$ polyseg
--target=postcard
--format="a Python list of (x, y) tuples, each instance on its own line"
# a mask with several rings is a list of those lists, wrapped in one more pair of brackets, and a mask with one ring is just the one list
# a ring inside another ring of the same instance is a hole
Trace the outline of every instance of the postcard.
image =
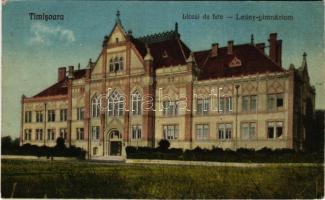
[(324, 198), (324, 129), (325, 119), (324, 8), (322, 1), (267, 1), (89, 1), (30, 1), (2, 0), (1, 123), (1, 198), (26, 198), (177, 199), (233, 199)]

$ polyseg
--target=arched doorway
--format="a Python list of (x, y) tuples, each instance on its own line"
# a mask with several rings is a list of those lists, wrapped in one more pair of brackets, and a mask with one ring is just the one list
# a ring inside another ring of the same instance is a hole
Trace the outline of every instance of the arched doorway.
[(106, 155), (109, 156), (121, 156), (122, 154), (122, 134), (117, 130), (111, 130), (111, 131), (107, 133), (106, 138)]

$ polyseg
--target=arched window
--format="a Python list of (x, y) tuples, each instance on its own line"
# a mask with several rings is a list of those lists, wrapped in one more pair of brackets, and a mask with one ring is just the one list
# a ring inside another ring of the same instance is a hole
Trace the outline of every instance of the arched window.
[(119, 71), (119, 61), (117, 57), (115, 57), (114, 62), (114, 70), (115, 72)]
[(112, 57), (109, 62), (109, 70), (110, 72), (114, 72), (114, 65)]
[(123, 115), (124, 107), (125, 98), (122, 96), (116, 91), (114, 91), (110, 96), (108, 100), (108, 115), (111, 116), (121, 116)]
[(132, 115), (141, 115), (142, 111), (142, 97), (138, 90), (137, 90), (132, 93)]
[(119, 60), (119, 70), (121, 70), (122, 71), (124, 66), (123, 63), (123, 57), (120, 57)]
[(100, 107), (99, 98), (98, 100), (97, 96), (95, 96), (92, 98), (91, 105), (92, 117), (99, 117), (100, 111)]

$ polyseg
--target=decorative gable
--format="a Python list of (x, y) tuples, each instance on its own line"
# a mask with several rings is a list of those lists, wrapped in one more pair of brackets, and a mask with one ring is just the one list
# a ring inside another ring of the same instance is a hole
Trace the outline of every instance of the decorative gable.
[(241, 60), (236, 57), (235, 56), (229, 64), (229, 67), (238, 67), (242, 66), (242, 64)]

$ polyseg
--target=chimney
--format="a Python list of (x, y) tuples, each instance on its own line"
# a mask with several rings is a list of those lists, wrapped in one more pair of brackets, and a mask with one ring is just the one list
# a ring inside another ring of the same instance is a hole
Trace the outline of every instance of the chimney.
[(66, 68), (64, 67), (59, 67), (58, 70), (58, 81), (61, 81), (65, 79), (66, 77)]
[(218, 52), (219, 44), (217, 43), (213, 43), (211, 47), (211, 57), (215, 57), (218, 56)]
[(264, 53), (262, 54), (266, 53), (264, 51), (265, 47), (265, 43), (258, 43), (257, 45), (256, 43), (256, 48), (260, 50), (260, 51)]
[(230, 41), (228, 41), (227, 52), (228, 56), (229, 55), (233, 54), (233, 45), (234, 41), (232, 40)]
[(74, 66), (69, 66), (68, 74), (68, 78), (73, 78)]
[(271, 33), (269, 37), (269, 55), (270, 59), (274, 61), (276, 63), (281, 66), (282, 62), (281, 58), (282, 56), (282, 40), (277, 40), (277, 33)]

